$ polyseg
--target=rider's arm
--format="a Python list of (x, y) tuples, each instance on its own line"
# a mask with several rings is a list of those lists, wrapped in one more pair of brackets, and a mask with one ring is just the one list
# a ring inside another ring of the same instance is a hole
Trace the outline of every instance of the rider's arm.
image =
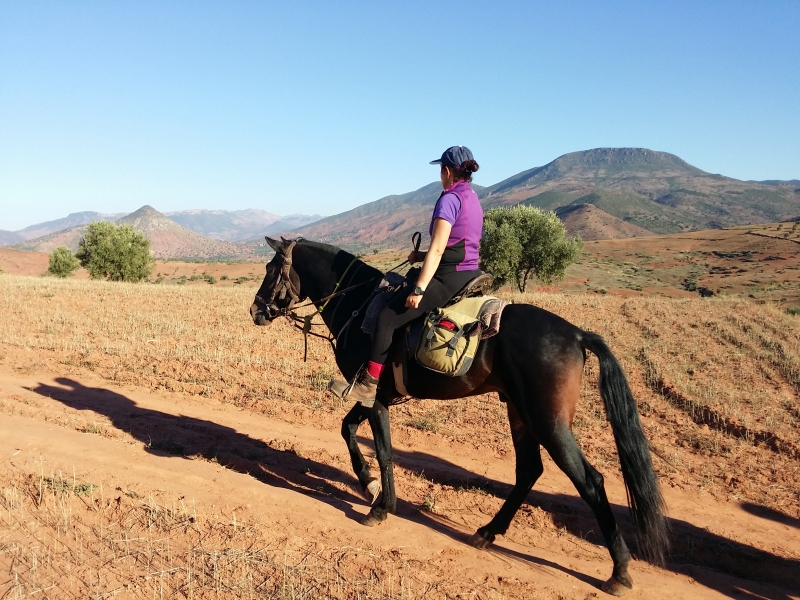
[(452, 225), (446, 220), (442, 218), (436, 218), (434, 221), (432, 237), (430, 247), (425, 256), (420, 274), (417, 280), (417, 286), (424, 290), (430, 282), (438, 267), (450, 236)]

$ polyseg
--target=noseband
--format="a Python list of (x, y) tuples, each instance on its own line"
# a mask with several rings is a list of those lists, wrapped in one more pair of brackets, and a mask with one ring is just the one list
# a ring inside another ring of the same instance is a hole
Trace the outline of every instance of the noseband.
[[(275, 253), (282, 258), (280, 269), (277, 278), (267, 299), (262, 298), (259, 294), (254, 298), (265, 305), (268, 319), (273, 320), (279, 316), (288, 314), (296, 303), (301, 300), (300, 292), (291, 280), (290, 274), (292, 266), (292, 252), (298, 240), (293, 240), (284, 251)], [(276, 298), (282, 300), (288, 296), (290, 301), (286, 307), (280, 308), (275, 304)]]

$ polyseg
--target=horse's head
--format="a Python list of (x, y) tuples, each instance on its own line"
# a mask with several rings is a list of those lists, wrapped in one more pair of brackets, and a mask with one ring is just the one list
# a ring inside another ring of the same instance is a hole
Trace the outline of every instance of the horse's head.
[(266, 237), (266, 241), (275, 251), (275, 256), (266, 266), (266, 273), (263, 281), (250, 308), (250, 314), (255, 324), (260, 326), (267, 325), (279, 316), (286, 315), (295, 303), (302, 299), (300, 291), (300, 279), (292, 265), (292, 252), (298, 240), (287, 240), (283, 238), (279, 241)]

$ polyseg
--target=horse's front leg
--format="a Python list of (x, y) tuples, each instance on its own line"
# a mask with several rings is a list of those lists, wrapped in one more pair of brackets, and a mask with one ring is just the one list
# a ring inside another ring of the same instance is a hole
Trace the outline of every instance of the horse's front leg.
[(344, 439), (349, 451), (352, 466), (361, 486), (362, 491), (366, 499), (372, 504), (377, 500), (381, 490), (381, 485), (379, 480), (371, 476), (370, 469), (358, 445), (357, 438), (357, 430), (361, 423), (367, 419), (371, 410), (363, 407), (360, 403), (356, 403), (343, 419), (341, 430), (341, 434)]
[(396, 509), (396, 498), (393, 474), (392, 447), (391, 443), (389, 411), (387, 406), (388, 401), (380, 392), (372, 409), (367, 409), (369, 422), (371, 427), (381, 474), (382, 494), (380, 498), (373, 506), (369, 514), (362, 521), (362, 525), (373, 526), (387, 519), (389, 513), (394, 513)]

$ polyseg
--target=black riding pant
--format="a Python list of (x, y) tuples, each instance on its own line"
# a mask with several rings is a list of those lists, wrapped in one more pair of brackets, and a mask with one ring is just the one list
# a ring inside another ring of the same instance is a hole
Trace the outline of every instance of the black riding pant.
[(437, 272), (427, 287), (418, 308), (406, 308), (405, 303), (407, 298), (413, 291), (413, 286), (409, 286), (396, 293), (378, 316), (374, 340), (370, 360), (380, 364), (386, 363), (395, 330), (405, 325), (427, 312), (443, 306), (450, 300), (470, 281), (482, 273), (478, 270), (472, 271), (456, 271), (444, 273)]

